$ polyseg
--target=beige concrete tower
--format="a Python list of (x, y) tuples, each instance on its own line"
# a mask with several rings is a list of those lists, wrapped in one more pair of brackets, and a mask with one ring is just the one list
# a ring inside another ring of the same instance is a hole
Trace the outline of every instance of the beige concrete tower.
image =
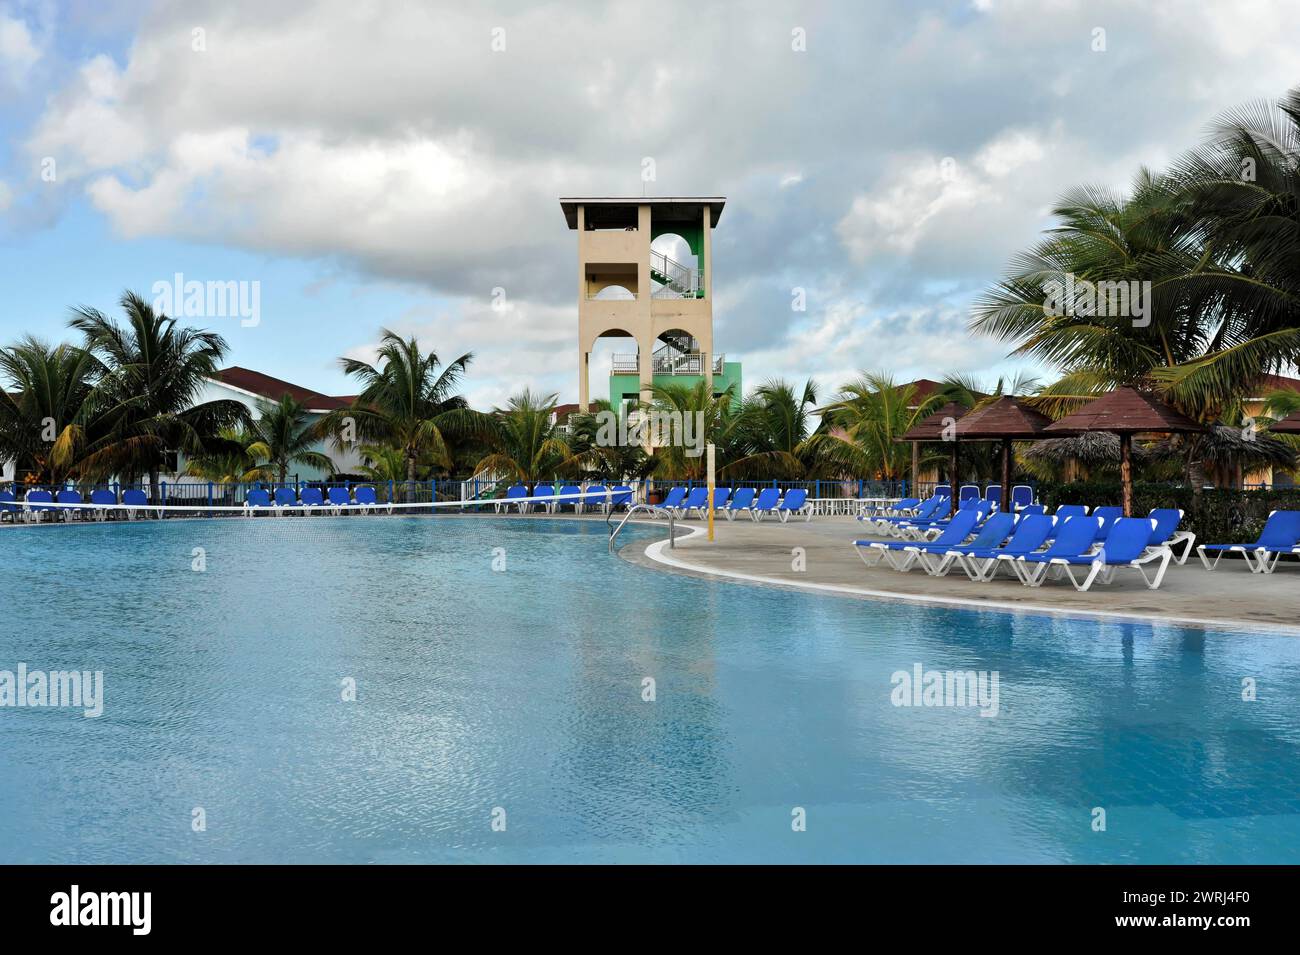
[[(631, 337), (637, 342), (637, 356), (624, 359), (628, 367), (619, 369), (617, 355), (614, 374), (635, 372), (639, 376), (641, 401), (649, 402), (652, 381), (666, 375), (702, 377), (712, 384), (716, 363), (713, 346), (711, 230), (717, 225), (725, 202), (724, 198), (598, 198), (562, 198), (560, 202), (569, 228), (578, 232), (578, 361), (580, 409), (589, 410), (589, 359), (597, 339), (603, 336)], [(670, 234), (682, 237), (696, 261), (685, 265), (650, 247), (654, 239)], [(632, 295), (613, 299), (600, 293), (617, 285)]]

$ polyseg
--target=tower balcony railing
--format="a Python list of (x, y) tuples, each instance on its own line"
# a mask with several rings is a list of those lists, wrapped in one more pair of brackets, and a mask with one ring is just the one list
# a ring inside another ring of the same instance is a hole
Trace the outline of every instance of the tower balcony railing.
[[(652, 375), (672, 375), (699, 376), (704, 374), (704, 356), (698, 352), (690, 353), (664, 354), (657, 353), (652, 356)], [(633, 354), (613, 354), (611, 361), (611, 375), (640, 374), (639, 355)], [(712, 361), (713, 375), (722, 375), (725, 368), (725, 355), (720, 354), (713, 357)]]

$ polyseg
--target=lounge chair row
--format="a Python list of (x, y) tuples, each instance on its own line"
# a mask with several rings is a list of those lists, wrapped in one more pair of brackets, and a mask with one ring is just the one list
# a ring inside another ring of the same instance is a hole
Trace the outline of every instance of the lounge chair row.
[(391, 513), (391, 507), (378, 501), (375, 488), (363, 485), (355, 487), (355, 499), (347, 487), (337, 486), (328, 487), (324, 492), (319, 487), (303, 487), (297, 495), (292, 488), (283, 487), (276, 489), (273, 494), (264, 489), (253, 489), (248, 492), (245, 502), (244, 516), (255, 516), (262, 511), (278, 515), (296, 512), (307, 514), (318, 512), (328, 512), (335, 515), (346, 512), (367, 513), (384, 507)]
[[(547, 513), (554, 513), (567, 506), (573, 508), (576, 514), (587, 510), (607, 513), (620, 507), (631, 507), (635, 493), (629, 485), (618, 485), (611, 488), (604, 485), (593, 485), (585, 489), (578, 485), (564, 485), (557, 492), (554, 486), (549, 484), (537, 484), (532, 492), (524, 484), (517, 484), (507, 488), (505, 496), (493, 502), (496, 513), (508, 513), (512, 506), (517, 508), (519, 513), (528, 513), (535, 509)], [(529, 498), (545, 498), (545, 500), (525, 500)]]
[[(959, 504), (969, 501), (984, 500), (1000, 507), (1002, 492), (1001, 484), (990, 484), (983, 488), (975, 484), (967, 484), (959, 486), (958, 497)], [(1034, 504), (1034, 489), (1027, 485), (1016, 485), (1011, 488), (1012, 510), (1017, 511)], [(942, 484), (935, 487), (934, 495), (951, 497), (951, 485)]]
[[(112, 491), (105, 489), (93, 490), (88, 501), (76, 489), (63, 489), (54, 494), (47, 490), (31, 490), (19, 501), (11, 491), (0, 491), (0, 516), (8, 514), (13, 521), (40, 522), (47, 517), (53, 521), (70, 521), (78, 519), (106, 520), (115, 508), (109, 507), (120, 503)], [(132, 520), (136, 515), (135, 507), (144, 507), (149, 503), (145, 492), (137, 489), (128, 489), (122, 493), (121, 504), (127, 506), (124, 513)]]
[[(803, 515), (805, 522), (811, 519), (812, 507), (807, 500), (807, 491), (803, 488), (790, 488), (783, 494), (779, 488), (770, 487), (761, 489), (743, 487), (735, 489), (715, 487), (713, 505), (715, 514), (724, 516), (730, 521), (743, 514), (758, 522), (767, 516), (774, 516), (784, 524), (793, 515)], [(689, 488), (671, 487), (660, 507), (680, 518), (689, 517), (693, 510), (701, 519), (707, 516), (708, 502), (707, 486)]]
[(943, 576), (954, 566), (960, 567), (972, 581), (991, 581), (1003, 567), (1010, 570), (1026, 586), (1037, 587), (1050, 577), (1067, 577), (1077, 590), (1086, 591), (1098, 580), (1109, 584), (1119, 568), (1136, 569), (1151, 590), (1159, 587), (1175, 555), (1174, 546), (1183, 544), (1183, 562), (1195, 539), (1191, 532), (1177, 530), (1184, 516), (1180, 509), (1155, 509), (1146, 518), (1125, 518), (1116, 509), (1098, 508), (1086, 515), (1084, 506), (1064, 506), (1051, 516), (1028, 508), (1018, 515), (997, 513), (977, 505), (960, 508), (951, 519), (925, 528), (923, 534), (901, 541), (854, 541), (857, 553), (869, 567), (885, 561), (901, 572), (918, 565), (932, 575)]
[[(521, 514), (535, 510), (554, 514), (566, 506), (578, 513), (588, 510), (604, 513), (633, 504), (633, 489), (626, 485), (613, 486), (593, 485), (583, 490), (579, 485), (564, 485), (557, 491), (550, 485), (538, 485), (530, 493), (526, 485), (518, 484), (508, 488), (504, 497), (493, 502), (497, 513), (508, 512), (513, 505)], [(733, 521), (741, 513), (758, 522), (766, 516), (774, 516), (784, 523), (793, 515), (801, 515), (807, 520), (811, 519), (812, 507), (808, 502), (806, 488), (793, 488), (783, 493), (777, 488), (737, 488), (714, 487), (714, 513)], [(708, 491), (706, 486), (687, 487), (675, 486), (669, 488), (654, 517), (668, 511), (681, 520), (693, 514), (701, 519), (707, 516)]]

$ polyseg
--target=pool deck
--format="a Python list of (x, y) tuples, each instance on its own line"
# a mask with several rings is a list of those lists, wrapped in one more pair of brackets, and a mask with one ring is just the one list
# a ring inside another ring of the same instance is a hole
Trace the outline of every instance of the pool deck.
[[(1025, 587), (1009, 575), (984, 583), (970, 581), (959, 568), (938, 579), (917, 568), (902, 574), (887, 566), (865, 567), (851, 542), (863, 538), (885, 539), (866, 534), (862, 524), (850, 517), (818, 517), (809, 522), (715, 521), (715, 542), (709, 543), (699, 521), (679, 521), (676, 548), (667, 547), (667, 521), (655, 521), (665, 530), (664, 540), (625, 545), (620, 556), (642, 565), (670, 571), (866, 599), (910, 600), (923, 603), (1122, 620), (1138, 620), (1214, 629), (1246, 629), (1300, 637), (1300, 565), (1282, 563), (1273, 575), (1251, 574), (1240, 560), (1224, 561), (1214, 573), (1205, 570), (1194, 552), (1183, 567), (1172, 563), (1159, 591), (1146, 588), (1137, 572), (1120, 571), (1111, 585), (1096, 583), (1089, 592), (1077, 593), (1067, 580), (1050, 580), (1038, 588)], [(803, 548), (803, 570), (794, 570), (795, 548)]]

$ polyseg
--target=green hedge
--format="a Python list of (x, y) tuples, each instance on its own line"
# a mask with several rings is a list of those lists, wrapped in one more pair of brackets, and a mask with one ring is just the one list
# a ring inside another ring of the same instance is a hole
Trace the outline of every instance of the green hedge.
[[(1231, 543), (1256, 540), (1269, 513), (1274, 510), (1300, 510), (1300, 489), (1252, 490), (1207, 489), (1203, 491), (1199, 512), (1193, 509), (1191, 488), (1176, 485), (1137, 483), (1133, 489), (1133, 514), (1142, 515), (1157, 507), (1178, 507), (1186, 512), (1183, 526), (1194, 531), (1200, 543)], [(1061, 504), (1086, 504), (1092, 506), (1117, 505), (1121, 504), (1121, 488), (1119, 482), (1076, 482), (1062, 485), (1039, 484), (1039, 500), (1051, 511)]]

